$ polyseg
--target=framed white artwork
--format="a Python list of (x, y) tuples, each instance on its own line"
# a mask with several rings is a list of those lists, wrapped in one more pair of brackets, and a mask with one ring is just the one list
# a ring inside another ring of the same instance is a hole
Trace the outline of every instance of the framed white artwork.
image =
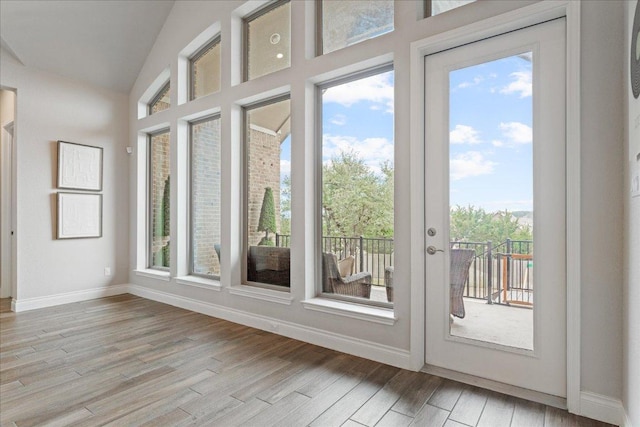
[(58, 188), (79, 190), (102, 191), (103, 159), (103, 148), (62, 141), (58, 141)]
[(57, 192), (57, 239), (96, 238), (102, 237), (102, 194), (75, 193)]

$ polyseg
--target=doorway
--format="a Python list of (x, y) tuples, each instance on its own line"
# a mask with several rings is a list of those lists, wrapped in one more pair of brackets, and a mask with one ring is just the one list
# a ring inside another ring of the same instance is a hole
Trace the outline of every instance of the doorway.
[(425, 57), (425, 221), (427, 229), (426, 279), (425, 360), (428, 365), (452, 370), (560, 397), (566, 397), (566, 197), (566, 100), (565, 19), (561, 18), (430, 55)]

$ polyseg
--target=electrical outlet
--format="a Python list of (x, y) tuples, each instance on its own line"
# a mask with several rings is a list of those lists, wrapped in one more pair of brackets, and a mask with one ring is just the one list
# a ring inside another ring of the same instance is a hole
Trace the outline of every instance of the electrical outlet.
[(107, 276), (111, 276), (111, 271), (110, 267), (105, 267), (104, 270), (104, 275)]

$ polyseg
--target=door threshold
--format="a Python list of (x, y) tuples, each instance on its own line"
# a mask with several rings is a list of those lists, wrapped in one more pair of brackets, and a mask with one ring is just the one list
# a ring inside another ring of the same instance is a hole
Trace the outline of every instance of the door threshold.
[(456, 381), (462, 383), (501, 393), (565, 410), (567, 409), (567, 399), (561, 397), (523, 388), (492, 380), (427, 364), (426, 363), (420, 371), (436, 376)]

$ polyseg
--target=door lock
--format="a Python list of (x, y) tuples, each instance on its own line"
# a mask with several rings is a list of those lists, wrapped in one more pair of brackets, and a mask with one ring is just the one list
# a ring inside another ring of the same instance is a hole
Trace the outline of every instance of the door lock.
[(444, 250), (440, 249), (438, 249), (434, 246), (428, 246), (427, 248), (427, 252), (429, 255), (433, 255), (437, 253), (435, 252), (444, 252)]
[(428, 236), (431, 236), (432, 237), (436, 235), (436, 233), (437, 233), (435, 228), (429, 228), (427, 231)]

